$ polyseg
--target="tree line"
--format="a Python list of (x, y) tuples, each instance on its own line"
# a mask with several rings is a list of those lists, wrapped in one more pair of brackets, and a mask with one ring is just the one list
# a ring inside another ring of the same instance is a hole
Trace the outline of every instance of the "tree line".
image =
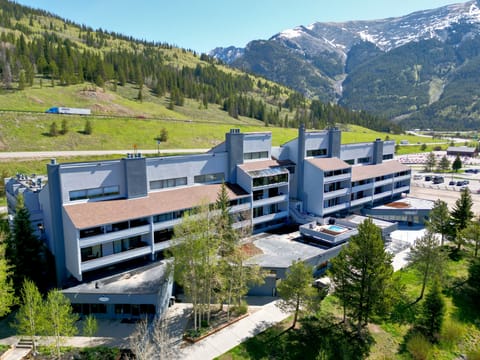
[[(135, 84), (140, 89), (137, 97), (141, 102), (145, 86), (153, 94), (159, 96), (171, 95), (170, 108), (183, 105), (184, 98), (197, 100), (206, 109), (210, 103), (217, 105), (233, 117), (246, 116), (277, 126), (295, 127), (304, 122), (309, 128), (320, 129), (333, 122), (358, 124), (380, 131), (400, 131), (400, 127), (381, 118), (362, 112), (353, 112), (334, 104), (325, 104), (317, 100), (308, 100), (301, 94), (261, 79), (254, 81), (251, 75), (226, 72), (218, 66), (220, 62), (205, 54), (201, 54), (195, 67), (180, 65), (176, 62), (177, 53), (167, 52), (175, 47), (168, 44), (143, 41), (101, 29), (94, 30), (84, 25), (78, 25), (40, 10), (34, 10), (5, 0), (1, 0), (2, 8), (0, 23), (5, 28), (20, 31), (3, 31), (0, 36), (3, 45), (0, 49), (0, 78), (4, 88), (21, 90), (33, 85), (35, 78), (40, 76), (40, 84), (46, 83), (65, 86), (87, 81), (103, 88), (108, 82), (115, 89), (117, 85)], [(78, 31), (77, 37), (72, 39), (59, 34), (73, 27)], [(121, 46), (114, 42), (119, 40), (129, 42)], [(47, 26), (43, 17), (52, 19)], [(289, 113), (281, 115), (283, 109)]]

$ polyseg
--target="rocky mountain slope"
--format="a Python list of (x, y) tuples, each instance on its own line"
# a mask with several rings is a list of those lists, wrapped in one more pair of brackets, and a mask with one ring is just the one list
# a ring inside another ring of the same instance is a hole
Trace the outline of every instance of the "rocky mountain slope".
[(224, 49), (218, 48), (212, 51), (212, 55), (234, 66), (256, 73), (294, 88), (311, 97), (339, 103), (355, 110), (366, 110), (415, 127), (458, 128), (476, 128), (480, 122), (480, 89), (476, 86), (480, 79), (480, 1), (471, 1), (413, 13), (405, 16), (371, 21), (353, 21), (341, 23), (316, 23), (283, 31), (266, 40), (251, 41), (244, 50), (231, 47)]

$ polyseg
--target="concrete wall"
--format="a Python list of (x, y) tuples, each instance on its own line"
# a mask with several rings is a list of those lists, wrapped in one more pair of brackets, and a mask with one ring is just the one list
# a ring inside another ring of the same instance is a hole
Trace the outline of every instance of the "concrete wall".
[(217, 173), (224, 173), (227, 179), (227, 167), (228, 157), (226, 153), (210, 153), (198, 155), (152, 158), (147, 159), (146, 163), (147, 169), (147, 180), (149, 184), (152, 181), (183, 177), (187, 177), (187, 184), (190, 185), (194, 184), (194, 176), (197, 175)]
[(82, 277), (81, 268), (81, 256), (80, 251), (79, 240), (77, 240), (79, 236), (73, 224), (70, 219), (67, 215), (63, 209), (63, 225), (64, 231), (65, 261), (65, 266), (69, 273), (73, 276), (78, 280), (81, 281)]
[(324, 183), (323, 178), (323, 172), (319, 169), (308, 162), (305, 162), (305, 179), (309, 179), (305, 183), (305, 193), (308, 194), (308, 199), (304, 199), (304, 212), (312, 213), (316, 214), (320, 216), (323, 214), (323, 187)]
[(70, 202), (69, 197), (69, 192), (73, 190), (78, 190), (103, 187), (104, 186), (113, 186), (118, 185), (120, 190), (120, 196), (126, 197), (127, 192), (124, 167), (120, 160), (113, 160), (115, 161), (96, 162), (88, 163), (66, 164), (59, 165), (61, 181), (61, 192), (62, 202), (65, 203)]

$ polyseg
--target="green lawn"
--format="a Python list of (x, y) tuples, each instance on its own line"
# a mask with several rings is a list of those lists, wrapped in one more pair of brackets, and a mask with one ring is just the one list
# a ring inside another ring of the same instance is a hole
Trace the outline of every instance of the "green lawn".
[[(472, 302), (463, 287), (459, 285), (466, 279), (468, 266), (472, 251), (463, 251), (456, 257), (450, 248), (449, 251), (452, 255), (445, 270), (444, 292), (447, 308), (444, 325), (439, 343), (431, 346), (431, 350), (428, 359), (437, 359), (446, 360), (457, 359), (462, 354), (471, 354), (473, 359), (479, 359), (480, 339), (480, 307)], [(225, 354), (221, 355), (218, 359), (222, 360), (271, 359), (295, 359), (297, 354), (301, 354), (303, 359), (314, 358), (321, 349), (318, 341), (338, 341), (338, 333), (325, 329), (315, 332), (303, 332), (299, 329), (284, 331), (292, 321), (287, 320), (280, 324), (239, 345)], [(372, 323), (369, 327), (373, 342), (367, 359), (373, 360), (388, 359), (414, 359), (405, 348), (406, 341), (411, 332), (412, 326), (408, 319), (418, 313), (421, 302), (409, 308), (397, 309), (401, 314), (397, 313), (397, 320), (389, 319)], [(404, 296), (412, 302), (419, 296), (421, 284), (418, 274), (410, 268), (395, 272), (395, 276), (405, 288)], [(322, 303), (322, 314), (329, 314), (335, 318), (341, 319), (341, 309), (335, 296), (330, 295)], [(344, 344), (340, 342), (338, 346), (349, 346)], [(324, 338), (329, 336), (333, 337), (329, 340)], [(315, 335), (309, 338), (308, 334)], [(312, 349), (317, 349), (312, 353)]]

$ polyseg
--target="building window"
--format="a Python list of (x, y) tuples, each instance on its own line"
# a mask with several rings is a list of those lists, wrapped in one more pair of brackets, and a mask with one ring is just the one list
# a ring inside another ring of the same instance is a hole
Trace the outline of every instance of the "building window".
[(74, 190), (69, 192), (69, 197), (70, 201), (82, 200), (87, 199), (92, 199), (109, 196), (119, 195), (120, 193), (118, 185), (111, 185), (113, 186), (108, 186), (96, 188), (84, 189), (78, 190)]
[(150, 189), (153, 190), (182, 186), (187, 185), (187, 177), (181, 177), (179, 178), (175, 178), (159, 180), (150, 181)]
[(264, 215), (263, 208), (264, 207), (260, 207), (258, 208), (254, 208), (253, 211), (253, 217), (255, 218), (260, 217)]
[(369, 163), (370, 161), (370, 157), (364, 157), (362, 158), (358, 158), (358, 163), (360, 164)]
[(327, 149), (315, 149), (313, 150), (307, 150), (307, 157), (322, 156), (326, 156), (327, 154)]
[(259, 152), (254, 152), (244, 153), (244, 160), (264, 159), (268, 159), (268, 151), (261, 151)]
[(224, 173), (222, 172), (223, 173), (218, 173), (206, 174), (194, 176), (194, 182), (197, 183), (205, 183), (220, 182), (224, 181)]
[(285, 174), (281, 174), (277, 175), (269, 176), (254, 178), (253, 181), (253, 185), (254, 187), (263, 186), (280, 183), (288, 182), (288, 176), (286, 172)]
[(353, 159), (347, 159), (349, 160), (344, 160), (347, 164), (352, 165), (356, 164), (355, 163), (355, 160)]
[(388, 160), (393, 159), (393, 154), (387, 154), (383, 155), (383, 160)]

